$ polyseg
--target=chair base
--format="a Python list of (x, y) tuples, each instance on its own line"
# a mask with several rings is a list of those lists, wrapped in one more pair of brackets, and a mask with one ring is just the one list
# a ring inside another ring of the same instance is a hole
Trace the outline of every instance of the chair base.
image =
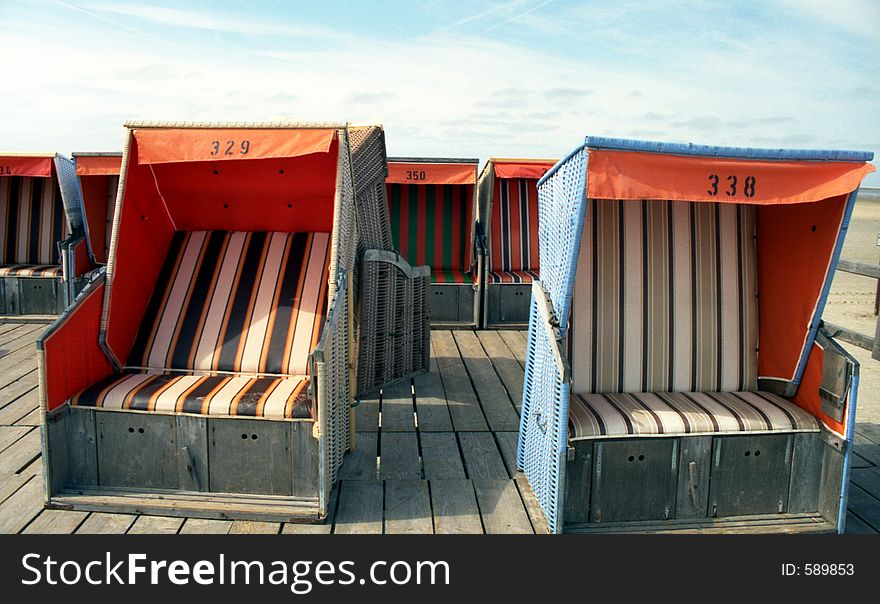
[(532, 284), (496, 284), (488, 283), (486, 287), (484, 317), (484, 326), (488, 328), (523, 329), (528, 329)]
[(49, 315), (55, 316), (64, 311), (68, 304), (69, 295), (67, 283), (61, 278), (51, 277), (0, 277), (0, 315), (6, 316)]
[(431, 326), (435, 328), (474, 328), (478, 326), (479, 319), (477, 290), (473, 284), (439, 284), (433, 283), (431, 287)]
[(745, 516), (720, 519), (694, 520), (682, 519), (663, 522), (629, 522), (576, 525), (567, 525), (565, 529), (566, 533), (639, 533), (684, 534), (692, 533), (709, 534), (775, 534), (810, 533), (828, 534), (837, 532), (836, 524), (825, 519), (819, 514), (775, 514), (760, 516)]

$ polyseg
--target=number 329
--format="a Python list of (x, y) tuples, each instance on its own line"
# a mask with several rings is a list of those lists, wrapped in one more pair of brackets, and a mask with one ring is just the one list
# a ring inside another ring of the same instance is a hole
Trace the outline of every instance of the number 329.
[(250, 140), (243, 140), (239, 142), (232, 140), (228, 140), (223, 143), (218, 140), (211, 141), (211, 148), (210, 155), (215, 156), (222, 155), (227, 156), (237, 154), (243, 155), (248, 154), (250, 147)]

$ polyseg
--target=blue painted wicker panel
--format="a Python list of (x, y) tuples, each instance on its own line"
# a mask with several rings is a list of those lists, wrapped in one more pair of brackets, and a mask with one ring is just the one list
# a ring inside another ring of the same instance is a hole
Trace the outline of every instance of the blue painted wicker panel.
[(562, 532), (563, 525), (562, 515), (565, 478), (565, 456), (567, 448), (570, 383), (561, 375), (553, 353), (555, 343), (551, 340), (553, 331), (546, 326), (538, 308), (538, 302), (532, 297), (531, 306), (523, 399), (517, 455), (517, 465), (524, 473), (547, 519), (549, 530), (554, 533)]

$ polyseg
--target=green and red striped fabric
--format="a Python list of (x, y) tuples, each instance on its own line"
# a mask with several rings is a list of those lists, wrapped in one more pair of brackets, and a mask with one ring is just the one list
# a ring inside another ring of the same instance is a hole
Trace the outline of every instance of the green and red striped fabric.
[(393, 244), (412, 265), (429, 265), (432, 270), (432, 282), (442, 284), (473, 284), (472, 266), (473, 224), (472, 208), (475, 185), (409, 184), (388, 183), (387, 187), (390, 209)]

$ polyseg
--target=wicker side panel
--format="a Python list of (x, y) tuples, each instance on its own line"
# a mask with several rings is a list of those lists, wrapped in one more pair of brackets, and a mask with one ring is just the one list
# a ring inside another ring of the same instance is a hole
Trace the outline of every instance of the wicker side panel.
[(335, 196), (334, 224), (331, 242), (330, 285), (330, 298), (333, 299), (337, 286), (343, 275), (349, 275), (356, 267), (356, 260), (358, 252), (358, 235), (354, 189), (351, 170), (351, 165), (346, 131), (341, 129), (338, 161), (337, 166), (337, 178)]
[(368, 249), (362, 265), (360, 285), (361, 289), (359, 357), (358, 366), (358, 392), (365, 393), (420, 372), (428, 370), (430, 349), (430, 313), (429, 306), (430, 272), (428, 267), (411, 268), (397, 253)]
[(357, 211), (357, 221), (363, 247), (358, 252), (368, 249), (389, 250), (393, 249), (385, 183), (387, 172), (387, 158), (383, 131), (379, 126), (349, 128), (349, 143), (351, 150), (351, 162)]
[(315, 379), (317, 386), (318, 425), (320, 430), (321, 472), (322, 488), (320, 497), (322, 510), (326, 510), (327, 499), (349, 445), (350, 417), (349, 411), (352, 399), (349, 376), (350, 349), (349, 344), (349, 302), (347, 278), (342, 277), (326, 321), (321, 338), (313, 353)]
[(68, 224), (69, 233), (74, 236), (81, 233), (83, 229), (83, 219), (81, 195), (79, 180), (76, 175), (75, 164), (68, 158), (61, 156), (56, 156), (54, 161), (63, 203)]
[(524, 473), (547, 519), (549, 530), (554, 533), (560, 533), (564, 527), (563, 510), (563, 501), (565, 478), (565, 456), (567, 448), (570, 383), (566, 376), (559, 369), (554, 349), (559, 350), (558, 340), (553, 328), (540, 313), (537, 299), (532, 295), (521, 417), (517, 453), (517, 465)]
[(577, 261), (586, 210), (586, 172), (587, 152), (585, 148), (572, 155), (548, 178), (538, 187), (539, 249), (542, 282), (556, 313), (562, 338), (567, 330)]

